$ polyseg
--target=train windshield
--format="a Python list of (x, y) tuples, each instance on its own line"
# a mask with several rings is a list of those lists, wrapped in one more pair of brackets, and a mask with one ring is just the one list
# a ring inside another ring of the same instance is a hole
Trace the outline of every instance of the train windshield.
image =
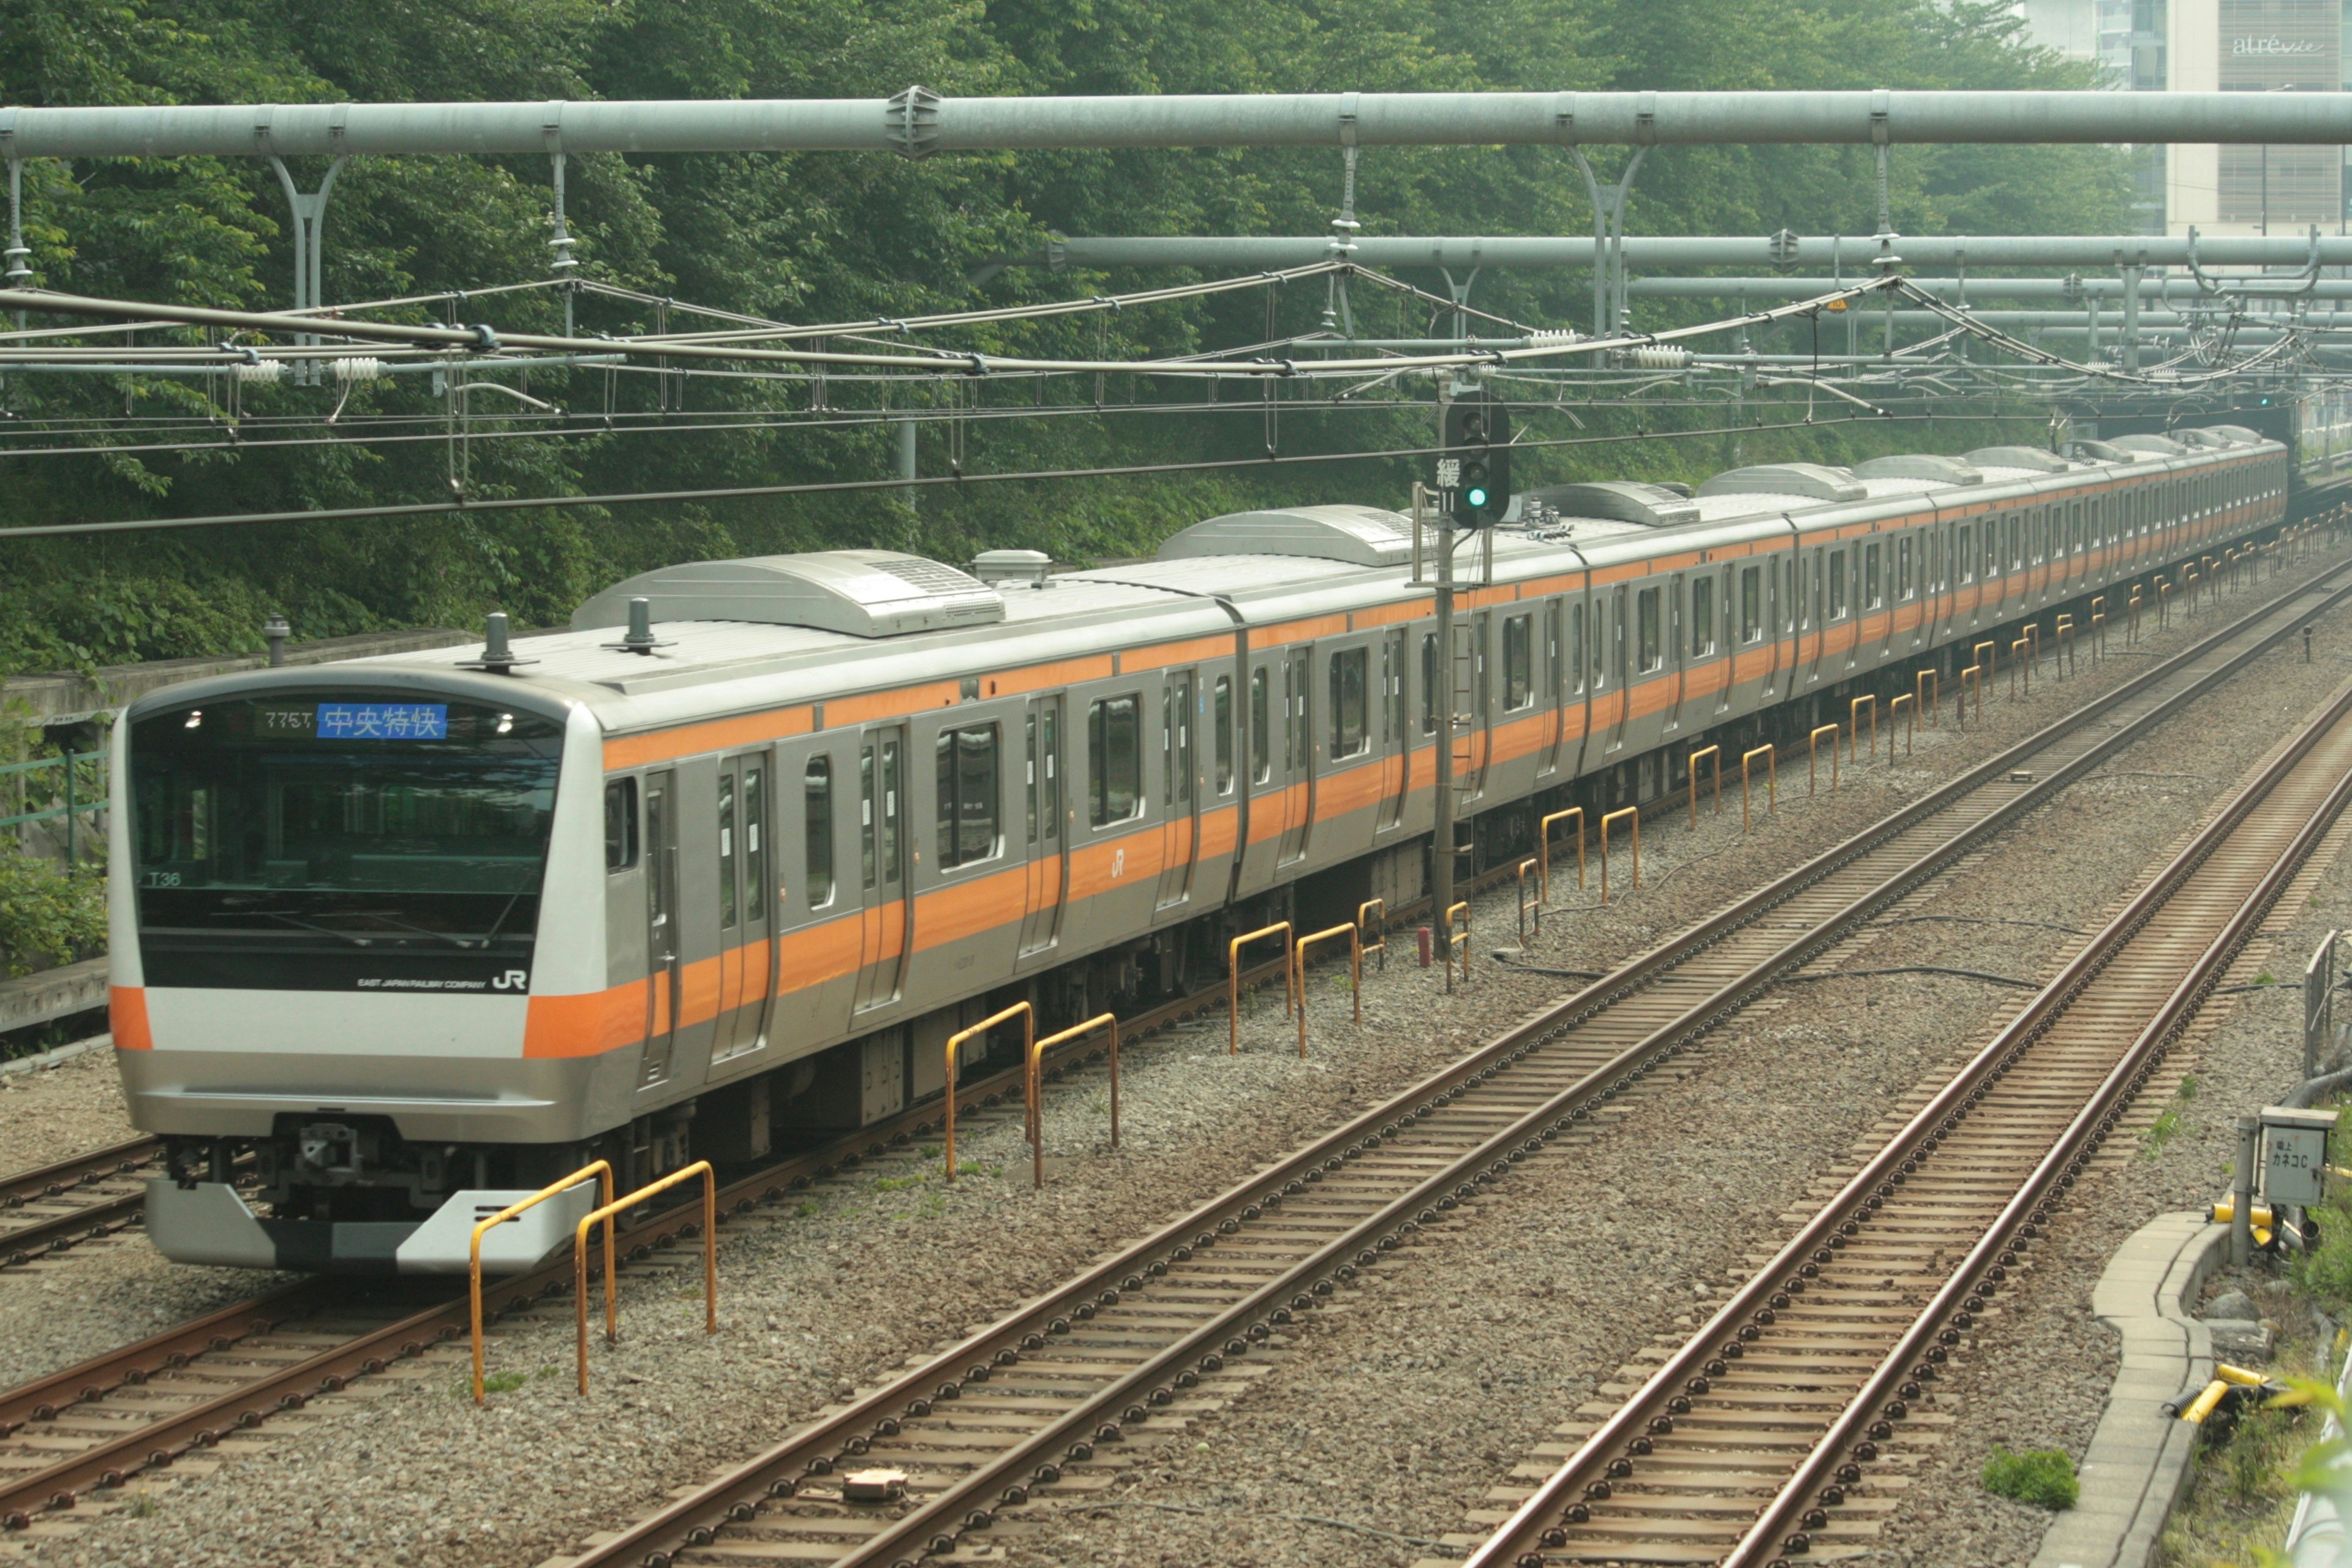
[(535, 931), (562, 741), (562, 724), (537, 715), (477, 704), (354, 694), (347, 699), (243, 699), (158, 715), (137, 721), (131, 741), (135, 882), (143, 935), (215, 940), (234, 947), (266, 945), (515, 953), (527, 951)]

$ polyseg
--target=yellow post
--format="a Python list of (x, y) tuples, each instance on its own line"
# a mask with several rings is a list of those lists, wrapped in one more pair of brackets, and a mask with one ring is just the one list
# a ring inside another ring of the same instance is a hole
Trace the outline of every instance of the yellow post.
[(2018, 687), (2021, 667), (2024, 667), (2025, 694), (2030, 695), (2031, 670), (2023, 656), (2028, 645), (2026, 637), (2020, 637), (2013, 642), (2011, 649), (2012, 660), (2011, 671), (2011, 696), (2013, 700), (2019, 696)]
[(1034, 1039), (1034, 1016), (1029, 1003), (1024, 1000), (1008, 1006), (979, 1023), (952, 1035), (945, 1047), (945, 1069), (944, 1156), (947, 1183), (952, 1184), (956, 1180), (955, 1127), (959, 1054), (962, 1043), (1018, 1015), (1024, 1021), (1024, 1058)]
[(1630, 818), (1633, 869), (1633, 886), (1638, 889), (1640, 886), (1640, 826), (1638, 805), (1625, 807), (1604, 815), (1600, 825), (1601, 864), (1601, 903), (1609, 903), (1610, 829), (1617, 820)]
[(1356, 920), (1360, 932), (1367, 928), (1367, 911), (1375, 912), (1371, 928), (1379, 932), (1377, 940), (1366, 942), (1360, 937), (1360, 951), (1363, 953), (1378, 953), (1380, 959), (1379, 967), (1381, 973), (1385, 972), (1385, 900), (1372, 899), (1360, 905)]
[(1743, 819), (1743, 833), (1749, 831), (1749, 801), (1748, 793), (1749, 763), (1756, 755), (1762, 754), (1768, 759), (1768, 814), (1775, 814), (1777, 810), (1777, 763), (1775, 747), (1769, 742), (1744, 752), (1741, 761), (1741, 776)]
[[(575, 1289), (577, 1329), (578, 1391), (583, 1396), (588, 1391), (587, 1352), (588, 1348), (586, 1251), (589, 1229), (602, 1219), (609, 1228), (611, 1216), (641, 1203), (662, 1191), (699, 1176), (704, 1184), (702, 1228), (706, 1268), (706, 1334), (714, 1336), (717, 1331), (716, 1301), (715, 1237), (717, 1217), (715, 1173), (709, 1161), (698, 1161), (592, 1213), (579, 1221), (575, 1240)], [(608, 1343), (617, 1340), (616, 1275), (608, 1266), (604, 1281), (606, 1308)]]
[(1299, 1002), (1297, 1011), (1299, 1056), (1306, 1058), (1307, 995), (1304, 974), (1308, 950), (1318, 942), (1345, 935), (1351, 939), (1351, 982), (1354, 994), (1354, 1021), (1361, 1023), (1360, 989), (1361, 946), (1360, 928), (1352, 923), (1331, 927), (1300, 938), (1292, 952)]
[(1832, 740), (1832, 794), (1837, 790), (1839, 755), (1835, 744), (1839, 727), (1833, 723), (1814, 728), (1809, 737), (1809, 798), (1817, 795), (1817, 751), (1819, 739), (1825, 734)]
[(1719, 815), (1721, 786), (1720, 746), (1711, 745), (1690, 752), (1686, 763), (1691, 827), (1696, 827), (1696, 763), (1702, 758), (1711, 758), (1714, 762), (1714, 805), (1716, 814)]
[(1915, 685), (1915, 700), (1918, 705), (1918, 710), (1929, 722), (1939, 717), (1939, 680), (1937, 669), (1930, 668), (1917, 671)]
[(1119, 1063), (1119, 1033), (1117, 1014), (1107, 1012), (1034, 1043), (1027, 1049), (1024, 1091), (1029, 1135), (1033, 1144), (1033, 1186), (1042, 1189), (1042, 1058), (1048, 1049), (1081, 1037), (1099, 1028), (1108, 1028), (1110, 1085), (1111, 1146), (1115, 1150), (1118, 1147)]
[(1976, 713), (1980, 721), (1982, 714), (1982, 671), (1979, 666), (1972, 664), (1960, 671), (1962, 689), (1957, 711), (1964, 726), (1967, 718), (1970, 694), (1973, 689), (1976, 699)]
[(1572, 807), (1543, 816), (1539, 824), (1539, 897), (1549, 902), (1549, 855), (1552, 824), (1573, 817), (1577, 822), (1576, 844), (1578, 861), (1578, 885), (1580, 890), (1586, 884), (1586, 853), (1583, 808)]
[[(613, 1174), (609, 1163), (600, 1158), (526, 1198), (478, 1223), (473, 1228), (469, 1249), (469, 1278), (473, 1397), (478, 1405), (484, 1402), (483, 1285), (480, 1255), (483, 1237), (489, 1230), (514, 1218), (528, 1210), (592, 1178), (599, 1180), (601, 1199), (609, 1206), (613, 1194)], [(604, 1235), (604, 1265), (608, 1292), (615, 1264), (614, 1228), (608, 1220)], [(578, 1265), (583, 1279), (585, 1271), (585, 1225), (583, 1221)]]
[(1973, 662), (1984, 672), (1983, 679), (1988, 681), (1998, 675), (1998, 648), (1996, 641), (1987, 640), (1977, 644), (1972, 652)]
[[(1527, 915), (1529, 905), (1527, 897), (1527, 872), (1538, 866), (1536, 858), (1525, 858), (1517, 866), (1517, 932), (1520, 944), (1524, 948), (1527, 937)], [(1539, 898), (1535, 906), (1537, 932), (1540, 933), (1541, 903)]]
[[(1458, 901), (1445, 911), (1441, 935), (1445, 946), (1447, 987), (1450, 994), (1454, 980), (1454, 949), (1459, 946), (1462, 980), (1466, 984), (1469, 969), (1467, 963), (1471, 935), (1469, 908), (1467, 901)], [(1458, 934), (1454, 929), (1458, 915), (1460, 927)]]
[(1912, 723), (1906, 731), (1906, 755), (1913, 754), (1916, 749), (1916, 715), (1915, 700), (1910, 693), (1896, 694), (1890, 701), (1890, 763), (1893, 756), (1893, 726), (1907, 708)]
[(1860, 735), (1860, 714), (1864, 705), (1868, 705), (1870, 719), (1871, 757), (1875, 760), (1875, 736), (1876, 700), (1874, 694), (1866, 694), (1851, 700), (1848, 735), (1848, 760), (1854, 760), (1854, 748)]
[(1229, 940), (1229, 1055), (1237, 1055), (1238, 1002), (1240, 984), (1239, 954), (1244, 945), (1260, 939), (1279, 934), (1284, 940), (1284, 970), (1286, 984), (1286, 1016), (1289, 1016), (1294, 999), (1291, 986), (1293, 932), (1291, 922), (1282, 921)]

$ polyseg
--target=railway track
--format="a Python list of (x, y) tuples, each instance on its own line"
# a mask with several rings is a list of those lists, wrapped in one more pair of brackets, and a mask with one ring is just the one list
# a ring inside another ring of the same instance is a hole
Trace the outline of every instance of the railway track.
[[(21, 1530), (46, 1512), (71, 1510), (94, 1490), (110, 1489), (246, 1430), (464, 1334), (468, 1320), (466, 1295), (399, 1290), (369, 1297), (348, 1279), (310, 1279), (281, 1286), (0, 1394), (0, 1530)], [(934, 1101), (779, 1162), (721, 1188), (720, 1224), (935, 1131), (943, 1110)], [(125, 1163), (161, 1157), (156, 1140), (135, 1140), (70, 1161), (0, 1179), (0, 1192), (50, 1197), (49, 1186), (98, 1191), (127, 1175)], [(571, 1288), (569, 1251), (558, 1263), (485, 1287), (487, 1321)], [(699, 1233), (691, 1203), (627, 1226), (619, 1243), (634, 1261)], [(1121, 1021), (1122, 1036), (1139, 1039), (1224, 1002), (1221, 984)], [(960, 1118), (1021, 1101), (1022, 1073), (1010, 1069), (974, 1079), (958, 1089)], [(1047, 1057), (1045, 1066), (1056, 1075), (1103, 1054), (1084, 1042)], [(1247, 984), (1281, 979), (1277, 960), (1244, 973)], [(43, 1218), (92, 1228), (92, 1207)], [(100, 1170), (100, 1182), (84, 1185), (82, 1172)]]
[(45, 1255), (66, 1250), (79, 1241), (110, 1235), (138, 1220), (143, 1205), (144, 1178), (156, 1173), (163, 1150), (160, 1140), (142, 1136), (89, 1153), (0, 1178), (0, 1267), (19, 1267)]
[(1575, 1451), (1469, 1558), (1469, 1568), (1534, 1568), (1558, 1562), (1717, 1563), (1742, 1568), (1848, 1550), (1867, 1538), (1891, 1489), (1873, 1481), (1953, 1355), (1968, 1347), (1982, 1314), (2024, 1268), (2050, 1215), (2232, 958), (2352, 795), (2352, 689), (2347, 689), (2266, 766), (1980, 1051), (1630, 1396), (1581, 1434)]
[[(910, 1565), (994, 1524), (1042, 1488), (1106, 1485), (1102, 1447), (1125, 1441), (1141, 1425), (1212, 1403), (1245, 1371), (1249, 1353), (1341, 1291), (1359, 1272), (1554, 1142), (1578, 1142), (1576, 1123), (1788, 972), (2300, 627), (2315, 613), (2352, 596), (2340, 567), (2221, 631), (1709, 920), (1689, 929), (1423, 1082), (730, 1472), (590, 1547), (572, 1568), (774, 1562)], [(877, 1469), (903, 1475), (903, 1491), (881, 1502), (851, 1502), (836, 1473)]]

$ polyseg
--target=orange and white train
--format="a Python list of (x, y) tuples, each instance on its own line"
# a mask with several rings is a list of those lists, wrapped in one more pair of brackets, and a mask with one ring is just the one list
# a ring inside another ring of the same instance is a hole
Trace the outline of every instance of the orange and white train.
[[(2102, 443), (1738, 469), (1696, 489), (1608, 482), (1544, 491), (1492, 541), (1491, 580), (1461, 591), (1454, 648), (1440, 649), (1407, 519), (1363, 505), (1317, 506), (1221, 516), (1176, 533), (1150, 562), (1053, 574), (1041, 557), (997, 552), (964, 570), (880, 550), (680, 564), (624, 582), (580, 608), (570, 629), (468, 653), (414, 653), (208, 679), (140, 698), (114, 732), (113, 1037), (134, 1122), (170, 1140), (172, 1174), (150, 1188), (150, 1234), (181, 1260), (353, 1272), (462, 1268), (475, 1216), (600, 1154), (643, 1178), (698, 1156), (750, 1162), (791, 1134), (866, 1125), (942, 1088), (947, 1037), (997, 1005), (1026, 996), (1051, 1027), (1221, 973), (1224, 937), (1270, 918), (1412, 900), (1425, 887), (1439, 705), (1454, 701), (1463, 831), (1492, 859), (1527, 844), (1538, 811), (1654, 797), (1690, 748), (1801, 722), (1849, 687), (1901, 681), (2016, 622), (2117, 592), (2285, 519), (2290, 453), (2248, 429), (2227, 426)], [(520, 1268), (559, 1243), (570, 1208), (492, 1234), (491, 1267)], [(232, 1179), (249, 1151), (258, 1184)]]

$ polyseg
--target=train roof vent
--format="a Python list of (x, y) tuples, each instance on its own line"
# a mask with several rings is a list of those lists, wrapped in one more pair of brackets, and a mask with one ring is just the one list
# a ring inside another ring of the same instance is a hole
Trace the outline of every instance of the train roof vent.
[(2259, 444), (2266, 438), (2251, 427), (2231, 424), (2226, 424), (2210, 427), (2215, 432), (2227, 437), (2242, 444)]
[(1006, 614), (1002, 596), (974, 576), (925, 558), (891, 551), (848, 550), (694, 563), (657, 569), (620, 583), (587, 602), (572, 616), (573, 630), (624, 625), (631, 597), (649, 598), (655, 621), (731, 621), (800, 626), (870, 638), (1002, 621)]
[(1411, 520), (1395, 512), (1360, 505), (1332, 504), (1244, 511), (1205, 520), (1173, 535), (1160, 546), (1156, 556), (1162, 560), (1232, 554), (1265, 554), (1317, 558), (1368, 566), (1401, 565), (1411, 558)]
[(2229, 449), (2238, 444), (2230, 437), (2217, 431), (2204, 428), (2182, 427), (2176, 431), (2176, 438), (2188, 447), (2206, 449)]
[(1596, 518), (1651, 527), (1666, 527), (1700, 521), (1700, 510), (1683, 489), (1653, 483), (1628, 481), (1600, 481), (1546, 487), (1527, 492), (1563, 517)]
[(1718, 474), (1698, 486), (1698, 496), (1708, 497), (1731, 494), (1759, 493), (1800, 496), (1825, 501), (1850, 501), (1866, 499), (1866, 489), (1846, 470), (1820, 464), (1795, 462), (1747, 467)]
[(2130, 453), (2145, 455), (2178, 456), (2186, 454), (2189, 448), (2180, 443), (2161, 436), (2148, 435), (2118, 436), (2108, 445)]
[(1855, 465), (1853, 471), (1860, 479), (1895, 479), (1926, 480), (1950, 486), (1981, 485), (1985, 477), (1979, 468), (1966, 460), (1937, 454), (1904, 454), (1878, 457)]
[(2137, 460), (2139, 455), (2110, 443), (2084, 437), (2068, 442), (2068, 455), (2079, 460), (2105, 463), (2126, 463)]
[(2045, 449), (2024, 446), (1999, 446), (1976, 449), (1965, 454), (1965, 460), (1980, 468), (2005, 468), (2046, 473), (2064, 471), (2071, 466), (2066, 458)]

